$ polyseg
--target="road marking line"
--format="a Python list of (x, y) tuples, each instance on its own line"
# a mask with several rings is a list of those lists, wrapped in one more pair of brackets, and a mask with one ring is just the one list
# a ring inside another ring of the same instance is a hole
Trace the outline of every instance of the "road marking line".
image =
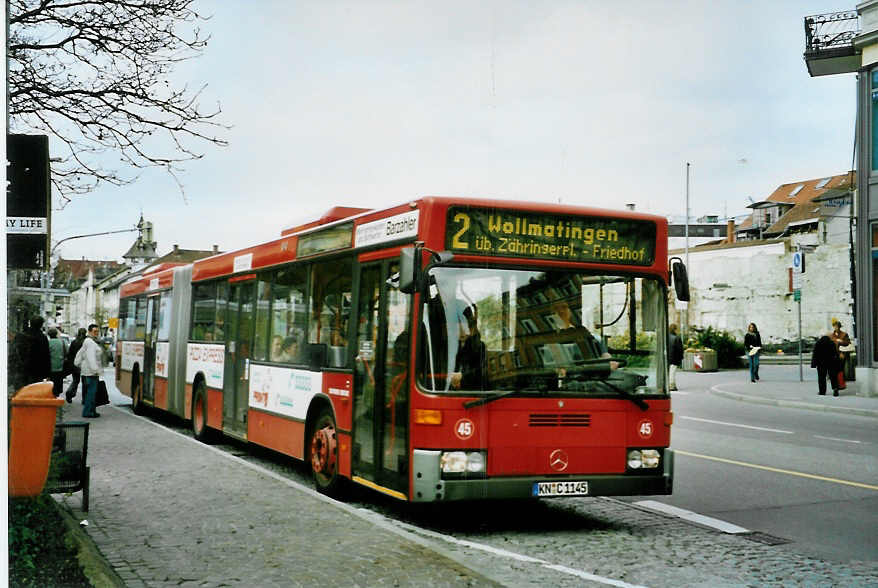
[(737, 534), (750, 533), (750, 530), (719, 519), (709, 517), (687, 510), (653, 500), (646, 500), (633, 503), (634, 504), (661, 512), (716, 529), (729, 534)]
[(681, 416), (677, 418), (685, 420), (689, 420), (714, 424), (757, 430), (782, 434), (794, 434), (794, 431), (781, 430), (747, 425), (713, 420), (694, 417)]
[(437, 539), (458, 545), (486, 552), (494, 555), (528, 563), (535, 563), (552, 570), (607, 585), (623, 588), (646, 588), (640, 585), (630, 584), (622, 581), (596, 575), (580, 570), (557, 564), (552, 564), (543, 560), (523, 555), (507, 550), (476, 542), (456, 538), (398, 521), (391, 520), (392, 523), (412, 533), (420, 534), (433, 539)]
[(689, 452), (681, 450), (675, 449), (674, 453), (678, 455), (682, 455), (720, 462), (735, 465), (806, 478), (863, 488), (873, 490), (878, 490), (878, 486), (874, 485), (827, 477), (801, 472), (766, 466), (722, 458)]
[(837, 438), (814, 435), (815, 438), (833, 441), (849, 443), (857, 444), (861, 444), (862, 442), (858, 440), (853, 440)]

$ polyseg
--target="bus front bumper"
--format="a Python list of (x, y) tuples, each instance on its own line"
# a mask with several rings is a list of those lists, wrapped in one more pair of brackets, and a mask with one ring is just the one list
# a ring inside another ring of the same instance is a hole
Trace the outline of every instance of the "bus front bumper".
[[(564, 486), (580, 490), (575, 494), (555, 494), (554, 496), (574, 495), (579, 496), (614, 496), (671, 495), (673, 487), (674, 452), (668, 448), (664, 451), (663, 470), (652, 475), (634, 474), (620, 474), (502, 477), (474, 479), (442, 479), (439, 467), (440, 451), (428, 450), (414, 450), (413, 489), (411, 500), (415, 502), (432, 502), (465, 500), (538, 498), (538, 485), (546, 483), (572, 482)], [(588, 482), (584, 487), (580, 482)]]

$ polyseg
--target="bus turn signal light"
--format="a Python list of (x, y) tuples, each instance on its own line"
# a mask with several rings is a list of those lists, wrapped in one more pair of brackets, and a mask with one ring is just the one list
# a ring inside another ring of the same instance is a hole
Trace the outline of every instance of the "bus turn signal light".
[(416, 424), (433, 425), (440, 425), (442, 422), (442, 414), (440, 410), (415, 409), (414, 414), (414, 419)]

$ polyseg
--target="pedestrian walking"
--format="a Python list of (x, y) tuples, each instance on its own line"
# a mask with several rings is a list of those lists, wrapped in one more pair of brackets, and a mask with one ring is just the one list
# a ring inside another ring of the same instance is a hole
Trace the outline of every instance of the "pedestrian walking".
[(668, 327), (669, 333), (668, 339), (669, 361), (669, 391), (677, 391), (676, 376), (677, 370), (682, 366), (683, 356), (683, 347), (681, 338), (678, 333), (678, 326), (672, 322)]
[(844, 368), (848, 358), (846, 349), (850, 347), (851, 343), (849, 336), (846, 332), (841, 329), (842, 325), (838, 319), (834, 318), (830, 321), (833, 329), (829, 335), (836, 347), (839, 357), (840, 364), (838, 376), (838, 386), (840, 390), (846, 389), (846, 384), (844, 376)]
[(25, 385), (45, 380), (50, 377), (51, 370), (48, 339), (42, 331), (44, 319), (38, 315), (30, 319), (28, 328), (15, 336), (9, 356), (9, 379), (16, 391)]
[(65, 393), (66, 401), (71, 404), (76, 394), (80, 381), (81, 371), (79, 367), (75, 366), (75, 358), (87, 335), (87, 330), (84, 328), (79, 328), (76, 337), (69, 347), (66, 358), (66, 372), (72, 374), (72, 380)]
[(830, 335), (823, 335), (818, 340), (812, 353), (811, 367), (817, 369), (818, 389), (818, 395), (826, 395), (826, 379), (828, 376), (834, 397), (839, 395), (839, 383), (838, 379), (839, 367), (840, 362), (837, 348)]
[(101, 377), (102, 367), (101, 357), (102, 349), (97, 340), (99, 333), (98, 325), (90, 324), (88, 328), (88, 335), (85, 339), (75, 361), (80, 366), (83, 383), (83, 404), (82, 417), (87, 418), (96, 418), (100, 416), (96, 410), (96, 395), (99, 381)]
[(760, 334), (756, 325), (751, 322), (748, 326), (748, 330), (744, 339), (744, 345), (748, 357), (751, 383), (756, 383), (759, 379), (759, 357), (762, 345)]
[(50, 360), (50, 379), (53, 383), (53, 394), (56, 398), (60, 396), (63, 391), (64, 367), (65, 358), (67, 350), (67, 345), (59, 336), (58, 328), (53, 327), (48, 328), (48, 341)]

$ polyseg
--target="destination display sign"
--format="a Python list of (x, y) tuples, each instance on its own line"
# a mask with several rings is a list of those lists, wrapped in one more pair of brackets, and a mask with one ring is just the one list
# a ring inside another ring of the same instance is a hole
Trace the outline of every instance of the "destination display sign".
[(649, 266), (655, 261), (656, 226), (654, 222), (643, 220), (565, 215), (519, 211), (451, 206), (448, 211), (446, 230), (446, 248), (454, 252), (482, 255), (547, 259), (551, 260)]

